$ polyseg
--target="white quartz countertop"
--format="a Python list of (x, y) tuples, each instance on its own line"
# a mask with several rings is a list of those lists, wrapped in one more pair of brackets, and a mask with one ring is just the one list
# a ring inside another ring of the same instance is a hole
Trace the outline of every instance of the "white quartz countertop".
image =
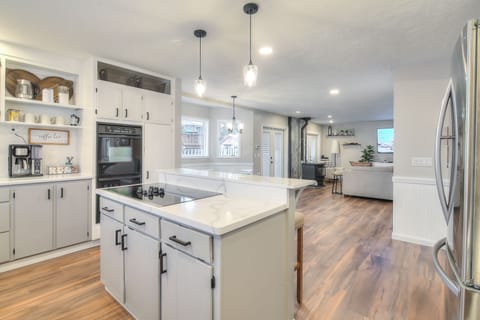
[(97, 194), (124, 204), (152, 214), (193, 228), (214, 235), (219, 236), (235, 230), (280, 212), (288, 208), (285, 203), (273, 202), (266, 199), (262, 201), (236, 198), (232, 198), (222, 195), (191, 201), (169, 206), (160, 207), (150, 202), (141, 201), (108, 191), (108, 189), (97, 189)]
[(290, 189), (300, 189), (312, 185), (316, 185), (316, 181), (310, 180), (300, 179), (282, 178), (251, 175), (240, 174), (224, 172), (220, 172), (207, 170), (201, 170), (186, 168), (176, 168), (178, 169), (158, 170), (158, 172), (161, 176), (162, 173), (178, 175), (205, 178), (215, 180), (231, 181), (239, 183), (251, 184)]
[(0, 186), (9, 186), (26, 184), (45, 183), (50, 183), (68, 181), (81, 180), (92, 179), (92, 176), (88, 175), (80, 174), (67, 174), (63, 175), (54, 175), (34, 176), (14, 178), (0, 178)]

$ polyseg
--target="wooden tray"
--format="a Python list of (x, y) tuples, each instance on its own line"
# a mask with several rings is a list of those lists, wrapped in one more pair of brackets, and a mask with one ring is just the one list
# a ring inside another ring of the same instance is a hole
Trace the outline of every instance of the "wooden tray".
[(18, 79), (24, 79), (30, 81), (32, 85), (33, 96), (34, 100), (38, 94), (39, 90), (39, 84), (40, 80), (37, 76), (30, 72), (25, 70), (17, 69), (6, 69), (6, 88), (9, 93), (15, 98), (15, 91)]
[(46, 88), (49, 89), (54, 89), (54, 96), (57, 96), (58, 94), (57, 90), (58, 86), (65, 86), (69, 88), (69, 98), (72, 98), (73, 94), (73, 81), (63, 79), (63, 78), (55, 76), (50, 76), (40, 80), (39, 85), (39, 93), (36, 97), (37, 101), (42, 99), (42, 90)]

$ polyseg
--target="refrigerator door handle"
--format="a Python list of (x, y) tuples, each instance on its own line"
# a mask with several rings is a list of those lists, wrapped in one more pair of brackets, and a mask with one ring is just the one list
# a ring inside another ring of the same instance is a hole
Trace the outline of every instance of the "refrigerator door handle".
[(442, 280), (453, 293), (457, 296), (460, 294), (460, 288), (456, 280), (450, 279), (446, 273), (441, 266), (439, 261), (438, 258), (438, 253), (442, 247), (446, 246), (446, 238), (443, 238), (434, 245), (433, 250), (433, 258), (434, 266), (437, 272)]
[[(449, 80), (446, 92), (442, 101), (442, 107), (440, 113), (436, 134), (434, 158), (434, 169), (435, 173), (437, 190), (445, 220), (447, 224), (451, 215), (453, 200), (455, 194), (457, 162), (458, 148), (457, 140), (458, 134), (458, 128), (455, 104), (455, 97), (452, 79)], [(443, 178), (441, 170), (441, 142), (445, 139), (451, 140), (453, 148), (452, 163), (450, 167), (451, 172), (450, 177), (450, 181), (448, 200), (445, 194), (445, 190), (443, 182)], [(442, 137), (442, 131), (443, 125), (448, 107), (448, 103), (450, 99), (452, 100), (453, 118), (453, 131), (451, 137)]]

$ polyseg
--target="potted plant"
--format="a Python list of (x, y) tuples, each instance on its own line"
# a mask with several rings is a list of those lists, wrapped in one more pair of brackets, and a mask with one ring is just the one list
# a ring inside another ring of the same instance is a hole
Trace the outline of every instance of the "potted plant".
[(375, 154), (374, 147), (371, 145), (367, 145), (362, 151), (362, 155), (360, 160), (359, 161), (359, 162), (350, 161), (351, 165), (354, 166), (371, 166), (374, 158), (374, 152)]

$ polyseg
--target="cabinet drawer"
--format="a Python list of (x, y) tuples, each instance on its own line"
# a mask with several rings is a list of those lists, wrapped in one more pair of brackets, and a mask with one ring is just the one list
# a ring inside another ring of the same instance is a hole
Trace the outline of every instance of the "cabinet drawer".
[(8, 202), (10, 199), (10, 189), (0, 189), (0, 202)]
[(127, 226), (140, 231), (148, 235), (158, 239), (160, 238), (160, 218), (145, 212), (126, 206), (125, 209), (125, 223)]
[(0, 203), (0, 232), (2, 232), (9, 231), (10, 227), (10, 203), (6, 202), (8, 203)]
[(8, 232), (2, 232), (4, 233), (0, 233), (0, 262), (2, 262), (10, 260), (10, 233)]
[(122, 222), (124, 221), (123, 214), (123, 205), (119, 203), (102, 197), (100, 201), (100, 207), (101, 213), (111, 217), (116, 220)]
[(211, 236), (176, 224), (162, 219), (161, 224), (161, 231), (162, 241), (168, 243), (179, 250), (190, 254), (208, 263), (212, 263), (212, 240)]

